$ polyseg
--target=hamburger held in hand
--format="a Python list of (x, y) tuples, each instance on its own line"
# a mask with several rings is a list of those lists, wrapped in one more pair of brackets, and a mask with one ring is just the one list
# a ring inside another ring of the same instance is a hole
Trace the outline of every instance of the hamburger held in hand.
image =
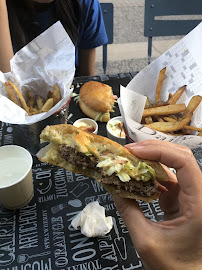
[(43, 162), (62, 167), (75, 173), (82, 174), (95, 179), (108, 191), (113, 194), (117, 194), (125, 198), (140, 200), (148, 202), (158, 198), (160, 194), (156, 180), (167, 181), (167, 174), (158, 162), (141, 160), (133, 155), (123, 146), (105, 137), (82, 131), (71, 125), (65, 124), (49, 126), (47, 126), (42, 132), (40, 136), (41, 140), (51, 143), (40, 150), (37, 155), (39, 159)]
[(96, 121), (105, 122), (109, 121), (110, 119), (110, 112), (113, 112), (114, 102), (114, 98), (113, 93), (111, 87), (105, 84), (95, 81), (89, 81), (82, 86), (79, 93), (79, 103), (80, 107), (84, 114), (85, 114)]

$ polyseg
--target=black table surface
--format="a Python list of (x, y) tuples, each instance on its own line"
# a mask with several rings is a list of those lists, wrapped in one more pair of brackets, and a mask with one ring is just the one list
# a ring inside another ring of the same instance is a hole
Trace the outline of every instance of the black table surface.
[[(12, 211), (0, 206), (0, 270), (26, 270), (30, 269), (37, 270), (95, 270), (99, 269), (106, 270), (121, 270), (144, 269), (140, 258), (133, 245), (126, 227), (118, 212), (117, 211), (111, 196), (93, 179), (78, 174), (74, 174), (61, 168), (42, 163), (35, 157), (33, 157), (34, 161), (33, 167), (34, 197), (30, 203), (25, 207), (19, 210)], [(105, 207), (106, 215), (114, 217), (114, 226), (109, 234), (103, 237), (88, 238), (81, 234), (80, 230), (76, 230), (71, 227), (71, 221), (87, 204), (96, 200)], [(100, 81), (109, 85), (112, 87), (114, 94), (119, 95), (120, 85), (126, 86), (135, 74), (127, 73), (120, 74), (89, 77), (75, 78), (74, 83), (75, 92), (78, 92), (82, 84), (90, 80)], [(146, 217), (154, 221), (158, 221), (163, 219), (163, 214), (157, 200), (150, 204), (140, 201), (140, 206)], [(13, 125), (5, 123), (0, 123), (0, 145), (4, 145), (15, 144), (15, 139), (13, 135)], [(79, 118), (86, 117), (81, 111), (78, 105), (72, 98), (69, 108), (69, 113), (73, 114), (69, 121), (74, 121)], [(199, 165), (202, 169), (202, 148), (194, 149), (194, 153)], [(99, 134), (106, 137), (106, 123), (99, 123)], [(115, 110), (112, 116), (120, 115), (117, 104)]]

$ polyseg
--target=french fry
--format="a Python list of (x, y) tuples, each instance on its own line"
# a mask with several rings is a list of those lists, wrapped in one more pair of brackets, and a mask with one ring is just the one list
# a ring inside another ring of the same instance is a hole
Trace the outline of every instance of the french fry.
[(172, 104), (174, 105), (169, 105), (165, 106), (152, 108), (144, 109), (143, 113), (143, 117), (145, 117), (155, 115), (166, 115), (173, 114), (185, 111), (186, 107), (185, 104)]
[(167, 102), (161, 101), (158, 102), (156, 102), (152, 104), (150, 104), (150, 108), (161, 107), (162, 106), (166, 106), (170, 104), (166, 101)]
[(172, 93), (169, 93), (168, 99), (167, 102), (169, 102), (170, 98), (173, 96)]
[(61, 100), (61, 95), (59, 86), (56, 83), (53, 88), (53, 91), (50, 90), (47, 94), (47, 98), (45, 102), (44, 101), (42, 97), (38, 95), (34, 96), (32, 95), (31, 91), (27, 88), (26, 87), (27, 103), (25, 100), (22, 94), (18, 88), (15, 84), (8, 80), (8, 82), (5, 82), (5, 88), (9, 99), (22, 108), (29, 114), (27, 115), (34, 115), (42, 112), (46, 112), (50, 110), (57, 102)]
[(199, 105), (202, 100), (202, 96), (196, 95), (197, 96), (193, 96), (190, 101), (186, 109), (183, 113), (183, 116), (185, 116), (190, 113), (193, 113)]
[(197, 131), (200, 133), (196, 136), (202, 136), (202, 128), (194, 127), (189, 124), (192, 116), (194, 112), (202, 101), (202, 96), (194, 96), (190, 101), (187, 107), (183, 104), (177, 104), (177, 102), (180, 98), (186, 89), (186, 85), (181, 87), (173, 94), (169, 93), (167, 101), (161, 101), (161, 93), (163, 81), (165, 77), (166, 67), (160, 71), (156, 89), (155, 97), (155, 101), (152, 105), (147, 97), (147, 99), (143, 113), (141, 123), (147, 127), (151, 128), (158, 131), (163, 132), (170, 135), (177, 136), (190, 135), (192, 131)]
[[(185, 125), (184, 128), (186, 131), (188, 130), (199, 131), (197, 132), (202, 132), (202, 128), (195, 127), (193, 126)], [(175, 122), (178, 121), (170, 117), (163, 117), (164, 120), (168, 122)]]
[(9, 99), (19, 106), (21, 107), (21, 104), (19, 100), (16, 96), (11, 85), (7, 82), (5, 82), (5, 88), (8, 95)]
[(34, 100), (34, 99), (29, 89), (27, 88), (26, 87), (26, 92), (28, 100), (29, 99)]
[(59, 86), (56, 84), (55, 84), (53, 88), (53, 105), (57, 104), (61, 99), (61, 95)]
[(190, 135), (191, 133), (191, 131), (189, 130), (185, 130), (187, 129), (183, 128), (179, 131), (181, 131), (182, 135)]
[(19, 90), (15, 84), (8, 80), (8, 83), (11, 85), (19, 99), (21, 103), (23, 109), (29, 114), (29, 109), (24, 98), (22, 94)]
[(178, 120), (171, 117), (166, 116), (162, 118), (167, 122), (176, 122)]
[(195, 127), (193, 126), (186, 125), (183, 127), (187, 130), (191, 130), (195, 131), (202, 132), (202, 128)]
[(41, 112), (37, 107), (33, 107), (33, 112), (32, 110), (31, 115), (35, 115), (41, 113)]
[(150, 124), (153, 123), (152, 117), (150, 116), (146, 116), (148, 117), (143, 118), (146, 124)]
[(28, 99), (27, 103), (29, 110), (30, 114), (31, 112), (32, 114), (34, 105), (35, 101), (34, 98), (29, 90), (29, 89), (26, 88), (27, 97)]
[(46, 112), (50, 110), (53, 106), (53, 98), (51, 98), (47, 100), (44, 104), (40, 111), (41, 112)]
[[(144, 120), (146, 124), (151, 124), (153, 121), (151, 116), (148, 116), (147, 118), (146, 116)], [(150, 101), (148, 97), (147, 98), (145, 105), (145, 108), (149, 108), (150, 106)]]
[(47, 95), (47, 99), (52, 98), (53, 98), (53, 93), (50, 89)]
[(180, 121), (172, 122), (155, 122), (151, 124), (147, 125), (147, 123), (145, 126), (158, 131), (163, 132), (169, 132), (176, 131), (181, 129), (190, 122), (192, 115), (191, 113), (184, 118)]
[(168, 116), (176, 120), (179, 120), (179, 117), (177, 115), (173, 114), (174, 115), (170, 115)]
[(172, 95), (173, 96), (169, 98), (168, 103), (171, 104), (176, 104), (176, 103), (181, 96), (185, 90), (186, 89), (186, 85), (185, 85), (181, 87)]
[(154, 115), (153, 117), (159, 122), (164, 122), (164, 119), (158, 115)]
[(40, 111), (44, 104), (44, 102), (42, 98), (38, 95), (36, 97), (36, 103), (39, 111)]
[(41, 112), (37, 109), (39, 108), (33, 107), (33, 113), (38, 113)]
[(161, 89), (163, 82), (166, 70), (166, 67), (164, 68), (160, 71), (158, 80), (156, 90), (156, 102), (160, 101), (161, 99)]
[(150, 101), (148, 97), (147, 97), (145, 105), (145, 109), (150, 107)]
[(31, 115), (35, 115), (40, 113), (42, 112), (37, 109), (37, 111), (33, 111), (31, 114)]
[(173, 132), (165, 132), (165, 134), (171, 135), (175, 135), (175, 133)]

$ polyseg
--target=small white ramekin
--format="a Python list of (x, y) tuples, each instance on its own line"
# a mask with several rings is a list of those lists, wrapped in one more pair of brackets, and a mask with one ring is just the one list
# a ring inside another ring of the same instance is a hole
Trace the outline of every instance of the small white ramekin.
[(93, 126), (95, 130), (93, 130), (95, 131), (91, 133), (96, 134), (98, 133), (98, 124), (93, 119), (87, 118), (81, 118), (77, 120), (72, 124), (76, 127), (78, 127), (78, 124), (82, 122), (86, 123), (88, 125)]
[(120, 116), (116, 116), (118, 117), (115, 117), (111, 119), (108, 121), (106, 126), (107, 132), (107, 137), (112, 140), (117, 142), (118, 143), (122, 145), (125, 145), (126, 143), (126, 135), (125, 137), (121, 137), (114, 134), (110, 131), (109, 126), (112, 122), (118, 120), (122, 121), (122, 117)]

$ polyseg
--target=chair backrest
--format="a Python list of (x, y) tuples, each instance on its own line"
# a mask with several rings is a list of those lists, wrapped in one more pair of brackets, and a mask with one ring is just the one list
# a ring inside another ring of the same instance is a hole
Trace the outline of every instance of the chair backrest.
[(103, 46), (103, 68), (104, 74), (106, 73), (107, 65), (107, 44), (112, 44), (113, 42), (113, 17), (114, 11), (113, 4), (111, 3), (100, 3), (102, 11), (104, 21), (107, 34), (108, 38), (108, 43), (104, 45)]
[(189, 17), (186, 19), (177, 19), (171, 20), (166, 17), (166, 19), (162, 18), (158, 18), (159, 16), (182, 15), (202, 15), (202, 0), (145, 0), (144, 28), (144, 36), (148, 37), (148, 60), (150, 61), (151, 54), (152, 38), (154, 36), (166, 36), (185, 35), (189, 33), (192, 29), (198, 25), (202, 21), (199, 19), (193, 19)]

